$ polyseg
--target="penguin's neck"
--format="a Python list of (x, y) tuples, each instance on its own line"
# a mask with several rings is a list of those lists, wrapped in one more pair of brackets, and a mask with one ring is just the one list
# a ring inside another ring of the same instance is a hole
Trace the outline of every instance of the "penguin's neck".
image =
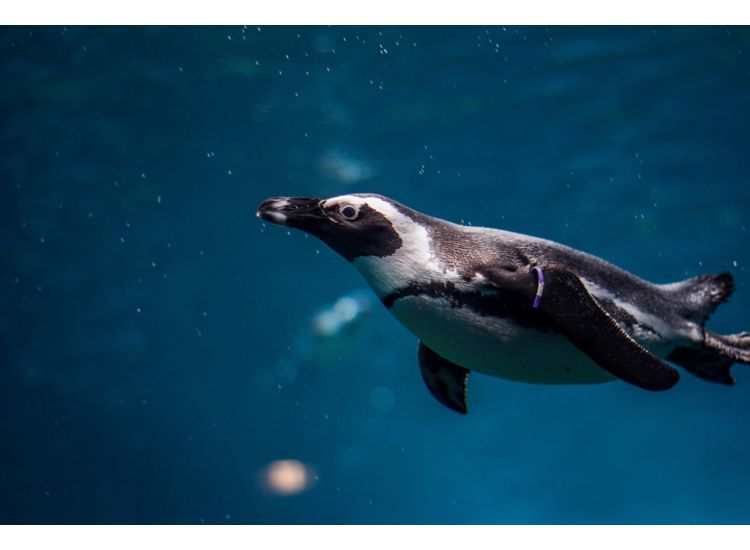
[(425, 227), (419, 224), (410, 224), (409, 229), (400, 228), (399, 235), (403, 245), (392, 254), (383, 257), (373, 256), (365, 256), (354, 259), (353, 263), (376, 293), (381, 298), (414, 283), (425, 283), (437, 280), (445, 280), (448, 269), (434, 252), (429, 233)]

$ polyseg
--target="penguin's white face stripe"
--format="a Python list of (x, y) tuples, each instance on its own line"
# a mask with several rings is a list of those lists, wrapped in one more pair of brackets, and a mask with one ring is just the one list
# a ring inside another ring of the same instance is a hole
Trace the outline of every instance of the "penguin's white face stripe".
[(432, 249), (430, 237), (426, 228), (401, 212), (392, 204), (380, 198), (369, 196), (344, 195), (325, 200), (324, 207), (343, 207), (349, 204), (359, 207), (366, 205), (380, 214), (389, 221), (401, 240), (402, 246), (392, 254), (384, 257), (370, 256), (362, 256), (355, 259), (352, 263), (363, 275), (380, 297), (415, 282), (428, 281), (436, 276), (445, 277), (445, 270), (442, 263), (438, 261)]

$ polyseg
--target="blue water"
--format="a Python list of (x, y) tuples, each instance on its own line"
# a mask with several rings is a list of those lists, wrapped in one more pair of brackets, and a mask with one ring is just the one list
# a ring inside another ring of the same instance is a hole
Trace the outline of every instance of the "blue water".
[[(383, 193), (431, 215), (546, 237), (591, 252), (657, 283), (728, 270), (736, 276), (737, 292), (708, 322), (718, 332), (749, 330), (750, 91), (750, 28), (261, 27), (221, 28), (0, 28), (0, 266), (0, 521), (72, 523), (750, 523), (750, 367), (736, 365), (736, 387), (715, 386), (685, 373), (673, 391), (653, 394), (619, 382), (595, 386), (531, 386), (474, 374), (469, 385), (469, 416), (463, 417), (440, 405), (425, 389), (416, 364), (416, 340), (377, 303), (354, 268), (315, 239), (258, 221), (254, 209), (266, 197), (280, 195), (327, 196), (357, 191)], [(283, 458), (304, 464), (308, 483), (299, 494), (280, 496), (263, 483), (267, 465)], [(353, 296), (357, 307), (330, 326), (320, 321), (341, 296)]]

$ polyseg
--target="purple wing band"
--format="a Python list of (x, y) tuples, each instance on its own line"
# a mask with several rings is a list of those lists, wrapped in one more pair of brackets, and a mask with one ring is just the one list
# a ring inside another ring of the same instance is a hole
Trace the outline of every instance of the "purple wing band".
[(543, 292), (544, 284), (544, 277), (542, 269), (538, 267), (532, 267), (532, 271), (535, 271), (537, 275), (537, 279), (538, 283), (537, 290), (532, 306), (534, 308), (539, 308)]

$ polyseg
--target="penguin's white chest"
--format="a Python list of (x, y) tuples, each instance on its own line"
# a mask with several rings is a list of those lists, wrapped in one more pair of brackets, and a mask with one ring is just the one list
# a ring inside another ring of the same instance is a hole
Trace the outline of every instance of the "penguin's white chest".
[(446, 299), (423, 295), (405, 297), (395, 301), (390, 311), (400, 322), (426, 345), (441, 356), (465, 368), (509, 380), (547, 384), (567, 384), (598, 383), (613, 380), (613, 376), (594, 363), (559, 333), (543, 331), (518, 325), (512, 319), (480, 314), (468, 306), (457, 305)]

